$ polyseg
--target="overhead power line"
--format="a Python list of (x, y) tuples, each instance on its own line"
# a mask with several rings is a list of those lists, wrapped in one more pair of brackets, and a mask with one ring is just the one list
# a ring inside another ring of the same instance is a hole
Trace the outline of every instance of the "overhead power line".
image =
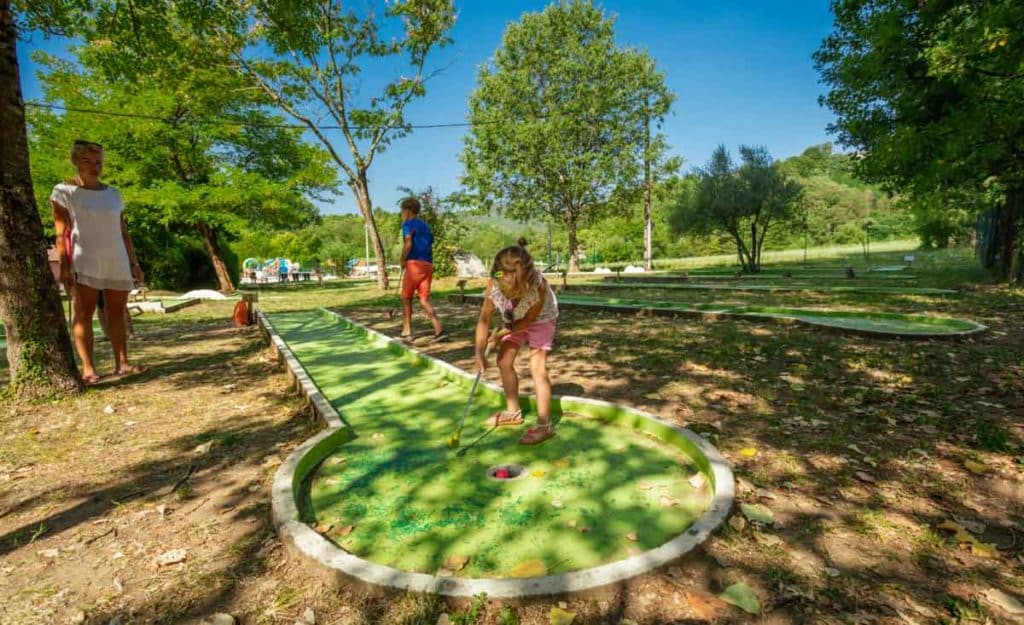
[[(35, 101), (27, 101), (26, 106), (69, 112), (92, 114), (111, 117), (144, 119), (171, 123), (171, 119), (164, 116), (136, 113), (69, 107)], [(304, 129), (308, 128), (305, 124), (293, 123), (261, 123), (234, 119), (218, 118), (193, 118), (188, 119), (192, 123), (218, 125), (228, 125), (259, 128), (287, 128)], [(475, 124), (468, 122), (460, 122), (429, 124), (409, 124), (410, 129), (419, 129), (469, 127), (475, 125), (497, 123), (508, 123), (505, 121), (495, 121), (491, 122), (479, 122)], [(339, 130), (343, 128), (338, 125), (317, 125), (318, 128), (326, 130)], [(372, 130), (376, 127), (367, 127), (350, 125), (349, 130)]]

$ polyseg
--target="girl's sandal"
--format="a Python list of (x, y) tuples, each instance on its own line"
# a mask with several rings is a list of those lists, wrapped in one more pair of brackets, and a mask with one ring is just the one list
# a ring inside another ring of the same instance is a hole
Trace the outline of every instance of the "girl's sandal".
[(522, 410), (512, 412), (506, 411), (500, 411), (496, 412), (484, 422), (489, 426), (496, 428), (504, 426), (522, 425), (523, 421)]
[(135, 365), (116, 370), (114, 375), (118, 377), (123, 377), (141, 374), (148, 372), (149, 368), (143, 365)]
[(97, 374), (90, 374), (92, 375), (83, 376), (82, 380), (85, 386), (90, 386), (100, 383), (101, 377)]
[(524, 445), (537, 445), (555, 436), (556, 433), (552, 423), (541, 425), (532, 428), (528, 429), (519, 440), (519, 444)]

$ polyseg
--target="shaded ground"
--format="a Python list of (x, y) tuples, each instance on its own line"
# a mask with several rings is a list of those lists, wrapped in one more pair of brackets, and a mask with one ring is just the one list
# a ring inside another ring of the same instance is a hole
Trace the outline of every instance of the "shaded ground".
[[(964, 253), (919, 254), (913, 269), (921, 286), (968, 286), (961, 296), (941, 298), (899, 295), (728, 293), (661, 295), (683, 301), (911, 312), (975, 319), (992, 331), (963, 341), (907, 342), (841, 335), (806, 327), (729, 321), (717, 323), (570, 312), (563, 316), (551, 367), (558, 392), (590, 395), (650, 409), (709, 436), (736, 466), (739, 502), (760, 502), (776, 514), (774, 527), (728, 526), (708, 541), (706, 552), (606, 592), (566, 602), (579, 623), (704, 623), (714, 621), (781, 623), (1012, 623), (993, 590), (1024, 597), (1022, 444), (1024, 440), (1024, 293), (987, 285)], [(230, 303), (202, 305), (171, 314), (137, 316), (134, 349), (155, 370), (130, 382), (110, 383), (62, 405), (0, 405), (0, 615), (3, 624), (74, 622), (79, 609), (87, 623), (177, 623), (223, 609), (248, 623), (292, 623), (309, 606), (320, 623), (435, 623), (442, 609), (456, 616), (466, 610), (412, 597), (373, 599), (324, 587), (282, 553), (268, 526), (269, 478), (281, 457), (315, 430), (254, 332), (229, 328)], [(263, 308), (281, 311), (336, 306), (389, 333), (398, 333), (398, 322), (385, 314), (395, 297), (378, 298), (367, 285), (263, 288)], [(440, 308), (454, 334), (452, 341), (421, 348), (467, 368), (470, 364), (469, 332), (476, 309), (446, 304)], [(714, 598), (727, 584), (743, 580), (756, 589), (767, 615), (750, 618)], [(543, 601), (513, 610), (521, 623), (545, 624), (553, 602)], [(179, 547), (187, 550), (185, 562), (157, 568), (154, 557)], [(498, 623), (503, 606), (485, 605), (479, 623)], [(193, 464), (197, 469), (172, 493)], [(873, 264), (899, 261), (879, 256)]]

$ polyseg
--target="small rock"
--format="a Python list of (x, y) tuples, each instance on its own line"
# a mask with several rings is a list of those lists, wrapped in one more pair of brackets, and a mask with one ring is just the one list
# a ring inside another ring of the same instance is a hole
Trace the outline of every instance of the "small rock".
[(124, 555), (122, 551), (117, 551), (112, 555), (111, 560), (116, 560), (125, 557), (125, 553)]
[(855, 474), (858, 479), (864, 482), (869, 483), (876, 483), (876, 478), (870, 474), (862, 471), (857, 471)]
[(302, 620), (309, 625), (316, 625), (316, 617), (314, 612), (312, 608), (308, 607), (304, 610), (302, 616)]
[(85, 622), (86, 616), (83, 610), (77, 610), (70, 616), (70, 622), (74, 625), (78, 625)]
[(130, 421), (125, 421), (124, 424), (125, 427), (131, 427), (135, 425), (137, 423), (134, 421), (128, 420)]
[(159, 516), (166, 516), (167, 512), (167, 508), (166, 504), (160, 504), (156, 507), (156, 511), (157, 511)]
[(116, 410), (112, 405), (108, 405), (104, 407), (103, 412), (108, 415), (115, 414)]
[(841, 570), (831, 567), (825, 567), (824, 572), (830, 577), (837, 577), (841, 575)]
[(231, 614), (223, 613), (216, 613), (203, 619), (202, 625), (236, 625), (237, 621)]
[(167, 566), (183, 562), (187, 557), (187, 553), (185, 549), (174, 549), (163, 553), (156, 557), (155, 562), (158, 566)]
[(557, 509), (561, 509), (564, 505), (562, 501), (558, 499), (555, 499), (551, 501), (551, 505), (555, 508)]
[(59, 557), (59, 553), (58, 549), (44, 549), (37, 552), (42, 557), (51, 559)]

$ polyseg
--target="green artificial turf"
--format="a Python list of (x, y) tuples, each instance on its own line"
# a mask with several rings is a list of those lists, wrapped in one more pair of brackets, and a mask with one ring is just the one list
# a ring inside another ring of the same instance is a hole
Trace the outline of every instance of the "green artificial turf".
[(903, 314), (849, 311), (833, 311), (793, 308), (742, 306), (707, 304), (690, 305), (679, 302), (655, 301), (613, 297), (588, 296), (562, 293), (558, 296), (560, 304), (602, 307), (619, 307), (631, 309), (662, 309), (698, 313), (723, 313), (755, 318), (781, 318), (794, 319), (810, 324), (870, 333), (914, 336), (919, 335), (932, 335), (955, 334), (979, 329), (980, 325), (967, 320)]
[[(488, 414), (502, 407), (495, 394), (481, 389), (461, 436), (463, 448), (483, 438), (461, 458), (445, 444), (463, 410), (469, 385), (449, 379), (375, 342), (343, 323), (316, 312), (272, 314), (271, 322), (331, 403), (353, 429), (357, 438), (341, 445), (307, 480), (299, 503), (308, 522), (347, 551), (372, 561), (404, 570), (436, 574), (453, 555), (470, 558), (458, 575), (473, 577), (507, 577), (522, 563), (539, 559), (548, 573), (562, 573), (625, 558), (634, 551), (655, 548), (687, 529), (709, 505), (711, 493), (708, 484), (693, 486), (689, 480), (699, 473), (694, 459), (651, 435), (576, 414), (561, 416), (555, 438), (535, 448), (516, 444), (523, 428), (491, 429), (483, 424)], [(524, 478), (501, 483), (487, 479), (486, 469), (497, 464), (520, 464), (526, 469)], [(530, 424), (536, 415), (525, 415)]]

